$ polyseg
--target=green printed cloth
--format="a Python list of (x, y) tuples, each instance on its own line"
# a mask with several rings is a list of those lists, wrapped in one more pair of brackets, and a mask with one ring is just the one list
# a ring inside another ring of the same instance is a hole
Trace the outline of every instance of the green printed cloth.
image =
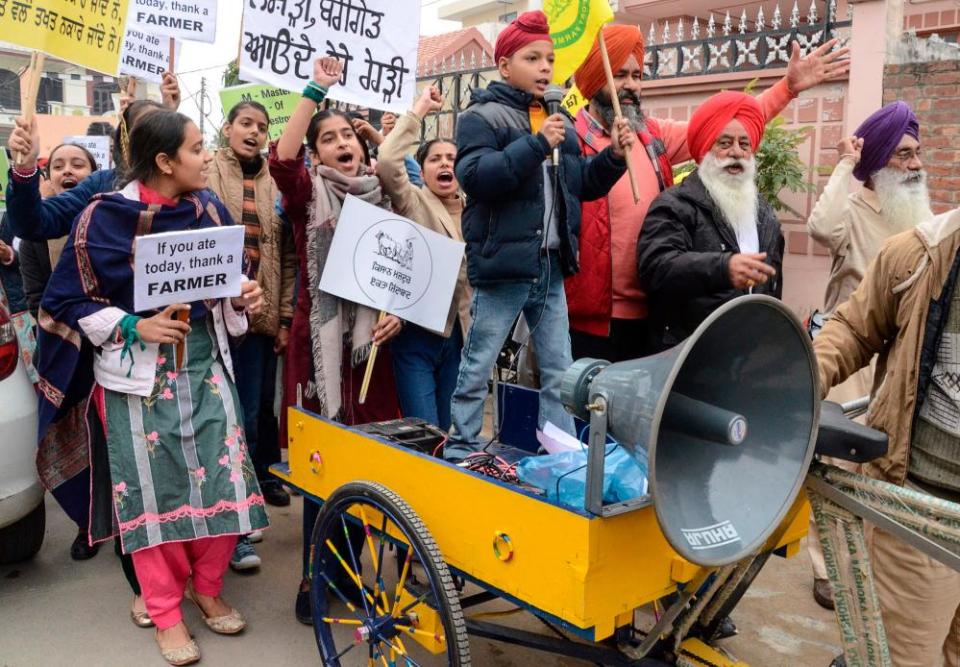
[(176, 371), (174, 345), (161, 345), (153, 391), (148, 398), (105, 390), (107, 437), (114, 508), (125, 553), (168, 542), (183, 541), (212, 536), (247, 533), (268, 526), (264, 503), (245, 439), (241, 409), (236, 387), (226, 372), (219, 354), (210, 318), (194, 322), (186, 340), (182, 369)]

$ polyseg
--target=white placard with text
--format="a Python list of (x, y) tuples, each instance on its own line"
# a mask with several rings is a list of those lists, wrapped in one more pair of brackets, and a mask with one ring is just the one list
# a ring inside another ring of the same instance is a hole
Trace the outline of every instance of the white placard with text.
[(112, 168), (111, 138), (108, 136), (84, 135), (75, 135), (63, 137), (63, 143), (80, 145), (91, 153), (95, 160), (99, 169), (107, 169)]
[(329, 97), (342, 102), (378, 109), (403, 112), (412, 106), (415, 97), (420, 11), (420, 0), (326, 0), (274, 2), (269, 0), (245, 1), (241, 40), (240, 77), (245, 80), (259, 81), (292, 91), (301, 91), (312, 77), (314, 61), (323, 56), (335, 56), (345, 64), (341, 82), (330, 89)]
[(200, 300), (239, 296), (241, 291), (245, 228), (241, 224), (178, 232), (159, 233), (135, 237), (134, 306), (136, 312), (160, 308), (175, 303), (187, 303)]
[(387, 312), (436, 332), (442, 332), (445, 327), (464, 252), (464, 244), (432, 231), (407, 219), (348, 195), (342, 209), (320, 283), (320, 289), (344, 299)]
[[(215, 42), (217, 19), (217, 0), (130, 0), (127, 29), (136, 28), (148, 33), (160, 36), (211, 43)], [(241, 0), (228, 0), (229, 6), (239, 8)]]

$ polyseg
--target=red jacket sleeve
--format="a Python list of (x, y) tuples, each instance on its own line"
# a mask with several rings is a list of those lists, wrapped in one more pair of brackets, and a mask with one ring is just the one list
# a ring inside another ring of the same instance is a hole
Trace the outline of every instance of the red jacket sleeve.
[(282, 161), (277, 155), (276, 142), (272, 142), (269, 151), (269, 170), (282, 196), (282, 204), (287, 217), (292, 221), (306, 219), (307, 210), (313, 196), (313, 184), (304, 160), (305, 150), (302, 146), (296, 158)]

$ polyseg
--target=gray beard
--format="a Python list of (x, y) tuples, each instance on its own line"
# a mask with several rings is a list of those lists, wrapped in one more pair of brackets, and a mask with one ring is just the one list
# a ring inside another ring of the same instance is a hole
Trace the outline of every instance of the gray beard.
[[(698, 170), (700, 178), (714, 202), (735, 232), (740, 232), (748, 226), (756, 226), (758, 197), (755, 181), (756, 167), (754, 158), (737, 160), (729, 158), (719, 161), (713, 154), (708, 152), (701, 161)], [(732, 163), (739, 163), (745, 168), (740, 175), (731, 175), (723, 169)]]
[(880, 216), (897, 232), (905, 231), (933, 217), (926, 181), (925, 171), (909, 172), (889, 167), (885, 167), (871, 175), (870, 180), (881, 207)]
[[(605, 127), (609, 129), (613, 126), (616, 116), (612, 103), (608, 96), (599, 94), (594, 96), (590, 101), (590, 105), (600, 116)], [(628, 122), (633, 130), (637, 131), (642, 123), (644, 118), (642, 110), (639, 104), (621, 104), (621, 109), (622, 115)]]

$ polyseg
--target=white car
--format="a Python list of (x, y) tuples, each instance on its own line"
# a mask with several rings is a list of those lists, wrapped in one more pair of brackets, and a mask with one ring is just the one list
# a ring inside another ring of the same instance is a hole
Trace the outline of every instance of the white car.
[(5, 307), (0, 304), (0, 565), (30, 558), (38, 552), (43, 542), (45, 524), (44, 491), (37, 476), (36, 465), (38, 398), (21, 359), (16, 332)]

